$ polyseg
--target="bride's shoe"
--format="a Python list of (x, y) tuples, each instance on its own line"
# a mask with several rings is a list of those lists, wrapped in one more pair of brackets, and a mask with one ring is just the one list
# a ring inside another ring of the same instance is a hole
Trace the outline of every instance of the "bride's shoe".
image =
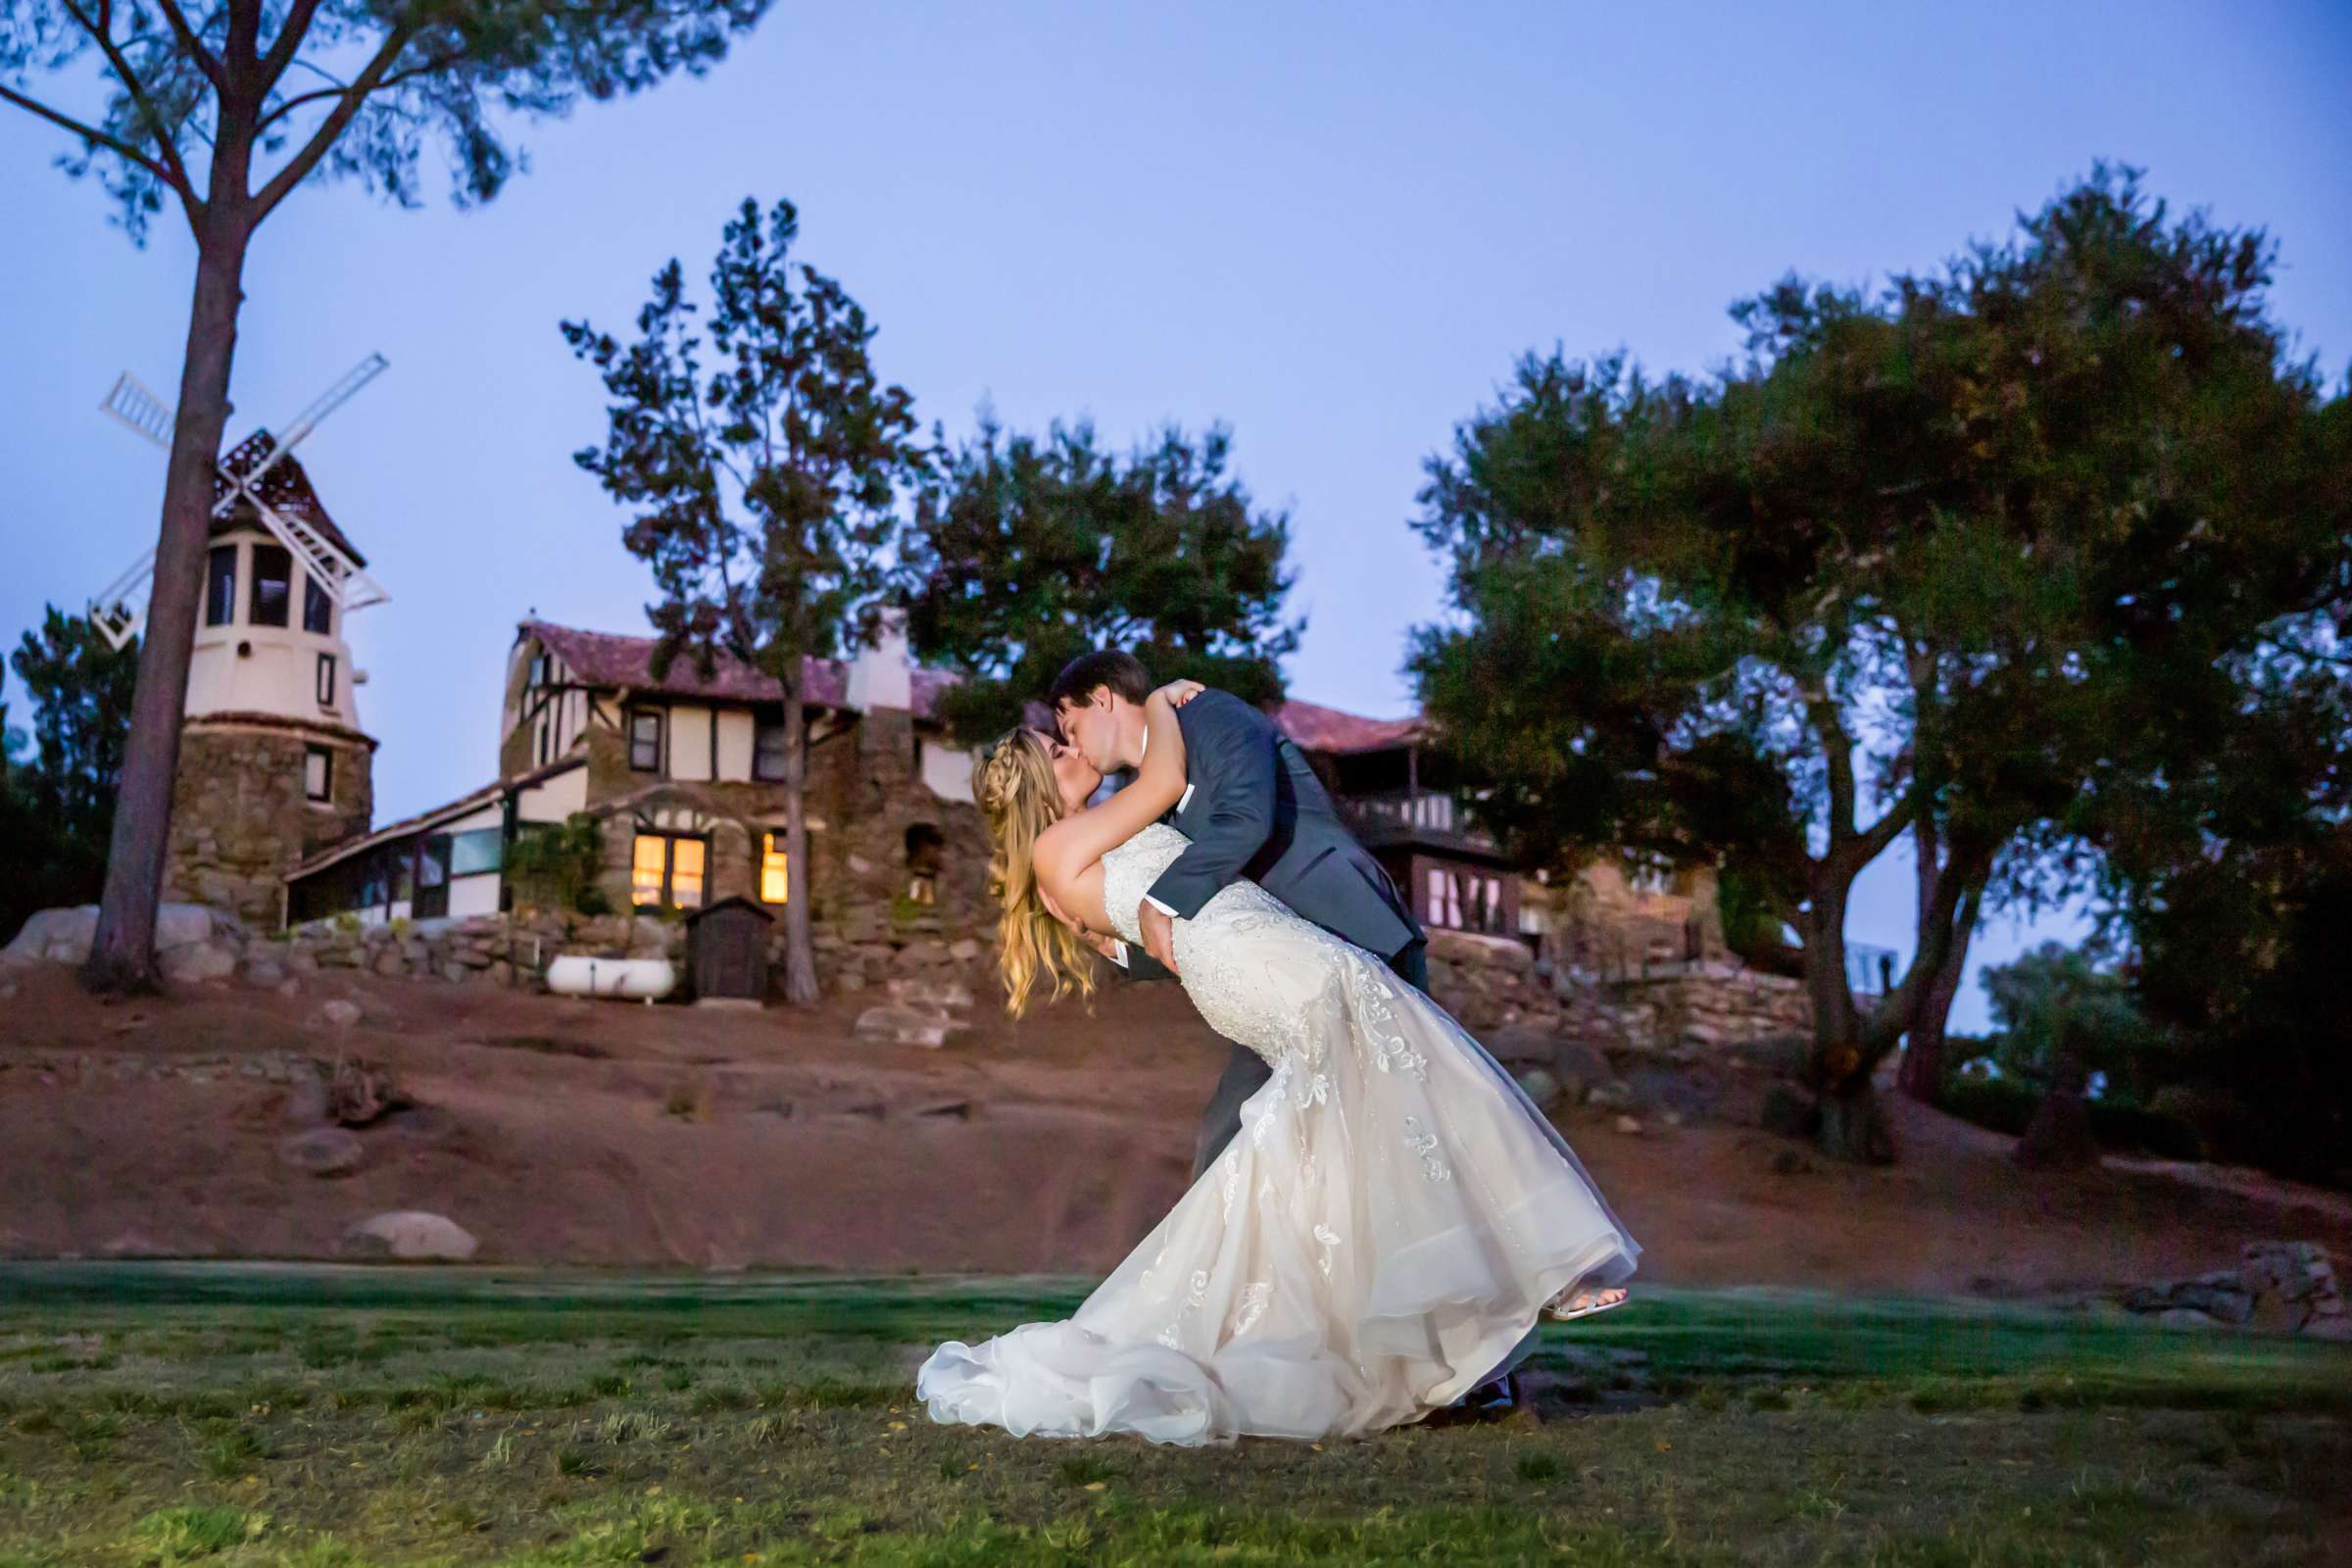
[(1543, 1313), (1553, 1320), (1565, 1322), (1622, 1306), (1629, 1300), (1629, 1293), (1622, 1289), (1607, 1289), (1580, 1291), (1546, 1304)]

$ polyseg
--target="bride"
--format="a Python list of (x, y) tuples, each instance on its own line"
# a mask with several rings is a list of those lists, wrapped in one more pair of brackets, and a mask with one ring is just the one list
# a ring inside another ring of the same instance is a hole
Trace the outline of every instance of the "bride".
[[(1067, 1322), (1027, 1324), (980, 1345), (943, 1344), (920, 1367), (916, 1388), (934, 1421), (1000, 1425), (1015, 1435), (1089, 1437), (1121, 1432), (1192, 1446), (1250, 1435), (1309, 1439), (1354, 1435), (1420, 1420), (1516, 1360), (1541, 1316), (1573, 1317), (1621, 1303), (1640, 1248), (1615, 1219), (1563, 1140), (1494, 1059), (1441, 1008), (1367, 953), (1300, 917), (1252, 882), (1238, 879), (1173, 931), (1180, 983), (1212, 1028), (1265, 1057), (1273, 1076), (1243, 1107), (1243, 1132)], [(1180, 682), (1151, 695), (1145, 762), (1134, 784), (1086, 808), (1097, 775), (1083, 758), (1037, 732), (1018, 728), (989, 746), (975, 765), (976, 794), (991, 825), (1009, 1009), (1018, 1017), (1040, 983), (1092, 994), (1087, 946), (1140, 942), (1137, 908), (1147, 889), (1189, 841), (1160, 818), (1185, 789), (1184, 744), (1173, 708), (1196, 687)]]

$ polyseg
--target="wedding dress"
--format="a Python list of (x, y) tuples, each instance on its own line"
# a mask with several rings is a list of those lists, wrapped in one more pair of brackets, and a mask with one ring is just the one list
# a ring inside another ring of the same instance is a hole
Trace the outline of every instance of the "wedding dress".
[[(1251, 1435), (1308, 1439), (1363, 1433), (1423, 1418), (1516, 1360), (1547, 1301), (1629, 1276), (1640, 1249), (1609, 1210), (1562, 1138), (1492, 1057), (1442, 1009), (1371, 955), (1304, 920), (1253, 883), (1237, 880), (1172, 932), (1182, 985), (1210, 1026), (1267, 1058), (1273, 1077), (1243, 1108), (1243, 1130), (1152, 1233), (1065, 1322), (1029, 1324), (979, 1345), (944, 1344), (921, 1366), (916, 1387), (934, 1421), (999, 1425), (1016, 1435), (1088, 1437), (1127, 1431), (1163, 1444), (1200, 1445)], [(1136, 911), (1145, 892), (1189, 842), (1175, 827), (1154, 823), (1102, 858), (1104, 904), (1123, 937), (1140, 945)]]

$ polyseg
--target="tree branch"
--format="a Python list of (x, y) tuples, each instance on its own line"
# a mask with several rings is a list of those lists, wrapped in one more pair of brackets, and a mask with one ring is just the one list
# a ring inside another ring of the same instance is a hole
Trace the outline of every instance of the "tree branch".
[(134, 148), (111, 135), (84, 124), (11, 88), (0, 82), (0, 100), (18, 105), (40, 118), (45, 119), (95, 145), (102, 146), (150, 172), (166, 184), (172, 184), (172, 175), (168, 170)]
[(301, 150), (264, 186), (254, 201), (254, 220), (257, 224), (315, 169), (370, 94), (380, 86), (395, 58), (405, 49), (411, 35), (406, 26), (396, 26)]
[(258, 88), (265, 94), (287, 70), (312, 24), (319, 0), (293, 0), (293, 4), (275, 38), (261, 62)]
[(1844, 847), (1832, 853), (1848, 855), (1856, 870), (1871, 863), (1920, 815), (1920, 789), (1915, 784), (1896, 804), (1866, 831), (1848, 838)]
[(158, 0), (159, 6), (181, 46), (190, 56), (213, 84), (217, 92), (224, 91), (226, 86), (225, 74), (219, 58), (213, 55), (194, 31), (174, 0)]
[(1854, 785), (1851, 738), (1846, 732), (1834, 701), (1824, 692), (1806, 693), (1806, 710), (1823, 743), (1828, 771), (1831, 800), (1829, 814), (1830, 854), (1834, 858), (1853, 834)]
[(176, 141), (111, 34), (111, 3), (104, 5), (95, 22), (71, 0), (61, 0), (65, 11), (97, 42), (125, 90), (147, 123), (168, 170), (163, 180), (181, 198), (192, 227), (197, 226), (204, 208), (176, 147)]
[[(430, 57), (415, 66), (386, 75), (368, 90), (383, 91), (416, 77), (433, 74), (463, 60), (466, 56), (462, 50)], [(305, 104), (341, 96), (353, 90), (354, 84), (338, 83), (334, 86), (306, 92), (286, 101), (261, 119), (257, 125), (258, 130), (286, 116)]]

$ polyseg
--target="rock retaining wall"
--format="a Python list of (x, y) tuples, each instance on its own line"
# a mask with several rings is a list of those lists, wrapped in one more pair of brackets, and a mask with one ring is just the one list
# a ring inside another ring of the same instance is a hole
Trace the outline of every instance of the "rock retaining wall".
[(1432, 995), (1476, 1036), (1501, 1030), (1559, 1034), (1603, 1050), (1672, 1056), (1705, 1056), (1726, 1048), (1809, 1031), (1811, 1012), (1800, 983), (1718, 960), (1654, 964), (1629, 978), (1590, 983), (1570, 978), (1533, 956), (1526, 945), (1504, 938), (1438, 930), (1431, 933), (1428, 953)]

